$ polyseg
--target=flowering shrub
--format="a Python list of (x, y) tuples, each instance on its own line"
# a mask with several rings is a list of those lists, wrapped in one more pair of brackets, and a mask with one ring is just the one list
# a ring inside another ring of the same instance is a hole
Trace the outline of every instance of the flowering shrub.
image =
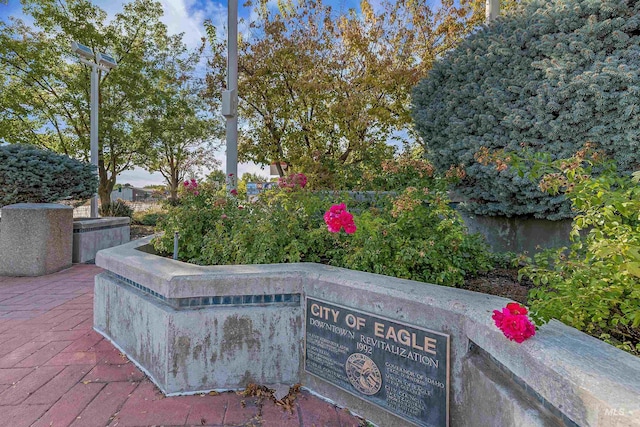
[(327, 225), (328, 230), (333, 233), (339, 233), (343, 228), (347, 234), (351, 234), (355, 233), (356, 229), (352, 214), (347, 211), (344, 203), (332, 205), (329, 211), (324, 214), (324, 220)]
[(189, 193), (190, 193), (197, 196), (199, 194), (197, 181), (193, 178), (189, 179), (191, 180), (185, 180), (183, 184), (183, 189)]
[(538, 286), (530, 292), (529, 302), (536, 319), (543, 321), (556, 318), (567, 324), (601, 339), (633, 354), (640, 355), (640, 217), (640, 187), (636, 178), (622, 176), (613, 169), (605, 170), (597, 177), (592, 177), (589, 171), (581, 166), (573, 165), (558, 176), (545, 179), (541, 183), (552, 188), (563, 188), (577, 214), (572, 225), (572, 245), (568, 248), (545, 251), (539, 254), (522, 269), (520, 274), (528, 277)]
[[(165, 234), (154, 242), (160, 252), (171, 253), (173, 249), (173, 231), (180, 231), (179, 256), (181, 260), (203, 265), (246, 264), (295, 262), (315, 262), (421, 281), (449, 285), (461, 284), (465, 278), (490, 267), (490, 256), (480, 235), (468, 235), (462, 221), (454, 210), (449, 207), (446, 193), (438, 191), (415, 191), (410, 194), (416, 200), (412, 210), (401, 210), (396, 217), (390, 215), (398, 196), (389, 195), (377, 200), (375, 207), (346, 193), (293, 191), (288, 188), (279, 188), (260, 194), (254, 202), (242, 205), (233, 197), (220, 196), (201, 185), (199, 196), (186, 198), (180, 206), (169, 207), (167, 216), (160, 225)], [(345, 211), (348, 204), (350, 212)]]
[(494, 310), (492, 318), (497, 326), (507, 338), (518, 343), (521, 343), (527, 339), (535, 335), (535, 327), (527, 316), (528, 311), (525, 307), (517, 303), (510, 303), (500, 311)]
[(295, 189), (298, 188), (302, 189), (306, 186), (308, 181), (306, 175), (300, 173), (293, 174), (283, 177), (278, 178), (278, 186), (281, 188)]
[[(574, 216), (571, 233), (572, 243), (569, 247), (546, 250), (535, 255), (533, 260), (524, 256), (519, 260), (526, 265), (520, 270), (520, 276), (528, 277), (536, 286), (530, 291), (528, 301), (532, 318), (539, 325), (553, 318), (633, 354), (640, 355), (640, 219), (640, 171), (628, 176), (619, 173), (614, 164), (606, 161), (593, 144), (587, 144), (568, 159), (551, 160), (550, 156), (538, 153), (524, 158), (510, 153), (491, 153), (484, 149), (483, 157), (501, 167), (505, 166), (491, 157), (501, 158), (520, 173), (525, 162), (532, 179), (542, 178), (538, 184), (539, 188), (556, 196), (561, 195), (570, 201)], [(592, 169), (598, 169), (598, 176), (592, 175)]]

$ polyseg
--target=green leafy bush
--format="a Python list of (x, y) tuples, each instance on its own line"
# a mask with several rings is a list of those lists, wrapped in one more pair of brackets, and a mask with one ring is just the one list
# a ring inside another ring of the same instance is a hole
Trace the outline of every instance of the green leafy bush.
[(147, 212), (143, 211), (144, 212), (134, 212), (132, 218), (132, 224), (148, 226), (155, 226), (166, 217), (166, 213), (158, 211), (151, 212)]
[(522, 146), (550, 154), (554, 159), (571, 157), (585, 141), (598, 141), (616, 162), (620, 171), (628, 174), (640, 165), (640, 0), (530, 0), (469, 37), (441, 60), (435, 63), (427, 78), (416, 87), (413, 94), (413, 116), (417, 130), (428, 148), (428, 156), (440, 174), (454, 164), (464, 166), (466, 175), (455, 189), (468, 200), (467, 206), (477, 214), (532, 215), (539, 218), (557, 219), (572, 216), (570, 204), (562, 194), (551, 195), (541, 192), (527, 176), (521, 177), (509, 169), (498, 169), (478, 163), (473, 159), (480, 147), (518, 152)]
[(18, 203), (48, 203), (60, 201), (65, 199), (79, 201), (90, 199), (97, 189), (98, 179), (92, 166), (74, 159), (46, 150), (39, 149), (33, 146), (20, 144), (0, 145), (0, 206)]
[(106, 205), (100, 206), (99, 212), (100, 216), (105, 217), (128, 217), (132, 219), (134, 212), (132, 207), (122, 199), (118, 199)]
[(576, 213), (572, 233), (573, 244), (568, 248), (545, 251), (535, 256), (535, 260), (521, 270), (520, 274), (530, 278), (536, 286), (530, 293), (529, 302), (534, 319), (539, 324), (553, 318), (599, 338), (633, 354), (640, 355), (640, 187), (638, 183), (640, 172), (634, 174), (635, 178), (620, 175), (614, 166), (604, 166), (600, 176), (592, 177), (590, 164), (583, 163), (588, 159), (580, 155), (568, 161), (557, 161), (553, 165), (559, 170), (545, 176), (541, 182), (541, 188), (555, 192), (564, 190)]
[[(480, 236), (466, 234), (464, 225), (458, 215), (449, 207), (445, 191), (411, 188), (396, 196), (389, 195), (375, 200), (375, 206), (366, 200), (358, 200), (358, 193), (314, 192), (303, 190), (274, 190), (261, 194), (257, 201), (243, 205), (233, 198), (221, 197), (203, 188), (198, 195), (186, 195), (179, 206), (169, 207), (167, 218), (160, 225), (166, 233), (155, 241), (155, 248), (164, 253), (172, 253), (174, 230), (179, 232), (179, 259), (205, 265), (299, 262), (316, 262), (410, 279), (448, 285), (462, 284), (465, 276), (490, 268), (490, 256)], [(345, 203), (353, 215), (358, 230), (352, 235), (329, 232), (323, 218), (324, 213), (334, 204)]]

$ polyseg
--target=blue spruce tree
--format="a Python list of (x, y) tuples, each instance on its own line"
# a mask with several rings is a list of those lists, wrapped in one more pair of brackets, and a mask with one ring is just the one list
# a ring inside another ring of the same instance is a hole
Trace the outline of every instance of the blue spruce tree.
[(539, 191), (535, 183), (509, 169), (500, 172), (493, 166), (483, 166), (473, 159), (480, 147), (517, 152), (524, 147), (559, 158), (571, 156), (587, 142), (593, 142), (616, 160), (620, 171), (628, 173), (640, 167), (640, 0), (530, 0), (472, 35), (437, 63), (413, 92), (413, 114), (415, 125), (427, 148), (429, 158), (441, 172), (453, 165), (464, 165), (467, 175), (456, 189), (467, 201), (467, 207), (475, 213), (495, 215), (525, 215), (555, 219), (571, 216), (569, 206), (562, 196), (552, 197)]

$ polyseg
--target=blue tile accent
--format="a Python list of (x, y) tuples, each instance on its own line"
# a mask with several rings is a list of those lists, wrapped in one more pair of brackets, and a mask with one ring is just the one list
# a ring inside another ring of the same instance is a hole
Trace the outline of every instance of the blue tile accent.
[(109, 271), (107, 274), (122, 283), (137, 289), (175, 308), (182, 309), (195, 309), (204, 307), (219, 306), (239, 306), (262, 305), (292, 305), (299, 304), (301, 300), (301, 294), (270, 294), (248, 295), (209, 296), (176, 298), (167, 298), (157, 292), (129, 279)]
[(469, 341), (469, 352), (477, 354), (488, 360), (496, 366), (508, 377), (520, 386), (524, 392), (530, 396), (542, 406), (558, 418), (562, 420), (564, 426), (569, 427), (581, 427), (551, 403), (533, 389), (525, 382), (521, 378), (517, 376), (505, 366), (485, 350), (472, 341)]
[(73, 229), (73, 233), (75, 234), (79, 234), (83, 233), (92, 232), (100, 230), (112, 229), (117, 228), (130, 227), (130, 224), (117, 224), (119, 225), (103, 226), (84, 229)]

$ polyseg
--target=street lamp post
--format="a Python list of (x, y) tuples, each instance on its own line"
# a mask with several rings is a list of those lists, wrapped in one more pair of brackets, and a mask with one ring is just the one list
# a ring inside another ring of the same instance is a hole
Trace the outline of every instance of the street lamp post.
[[(98, 69), (108, 72), (110, 70), (117, 67), (117, 63), (115, 59), (108, 55), (98, 52), (94, 54), (92, 49), (79, 43), (73, 41), (72, 46), (72, 50), (80, 56), (79, 60), (84, 64), (90, 66), (92, 70), (91, 75), (90, 108), (90, 148), (91, 164), (94, 165), (97, 172), (98, 164), (98, 153), (99, 149), (98, 140), (98, 110), (99, 90)], [(98, 217), (98, 195), (95, 193), (91, 200), (91, 206), (90, 215), (93, 219)]]
[(237, 90), (238, 84), (238, 45), (237, 41), (238, 37), (237, 23), (238, 11), (238, 0), (229, 0), (228, 5), (228, 42), (227, 47), (228, 51), (227, 66), (227, 86), (222, 95), (222, 114), (226, 119), (226, 175), (227, 192), (230, 193), (237, 188), (237, 174), (238, 152), (237, 142), (238, 134), (238, 119), (237, 114), (238, 94)]

